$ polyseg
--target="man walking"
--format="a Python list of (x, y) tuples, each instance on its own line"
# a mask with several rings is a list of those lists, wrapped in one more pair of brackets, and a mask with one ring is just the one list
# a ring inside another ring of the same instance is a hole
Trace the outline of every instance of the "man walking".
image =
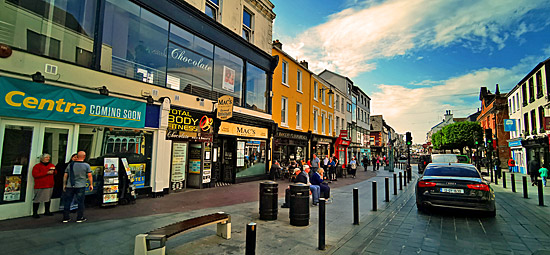
[(90, 191), (93, 191), (93, 179), (90, 165), (84, 162), (87, 154), (83, 151), (79, 151), (77, 154), (77, 159), (69, 164), (65, 170), (63, 184), (64, 196), (64, 203), (63, 222), (67, 224), (71, 219), (69, 215), (71, 202), (74, 197), (78, 206), (77, 215), (77, 222), (83, 222), (87, 220), (84, 216), (84, 202), (86, 185), (87, 179), (90, 183)]
[(311, 162), (311, 169), (313, 173), (316, 173), (318, 170), (320, 162), (320, 159), (315, 155), (317, 154), (313, 154), (313, 160)]
[(529, 174), (531, 178), (532, 186), (535, 186), (537, 181), (537, 178), (539, 174), (540, 165), (536, 157), (537, 156), (533, 156), (531, 160), (528, 164), (528, 174)]

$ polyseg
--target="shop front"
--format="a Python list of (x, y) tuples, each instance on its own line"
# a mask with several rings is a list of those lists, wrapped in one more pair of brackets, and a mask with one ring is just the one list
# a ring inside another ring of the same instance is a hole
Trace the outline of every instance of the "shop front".
[(513, 139), (508, 140), (508, 145), (511, 151), (511, 155), (514, 160), (516, 164), (516, 165), (513, 170), (516, 172), (527, 174), (527, 168), (526, 153), (525, 148), (522, 147), (522, 140), (523, 140), (520, 136), (519, 138)]
[[(87, 155), (86, 161), (92, 166), (95, 190), (87, 193), (87, 201), (93, 201), (97, 204), (115, 203), (126, 194), (128, 186), (117, 185), (123, 180), (131, 181), (135, 188), (148, 190), (151, 182), (151, 159), (153, 152), (153, 134), (158, 125), (159, 107), (132, 100), (112, 97), (8, 77), (0, 77), (0, 121), (0, 184), (3, 188), (0, 197), (0, 220), (31, 215), (34, 180), (32, 176), (32, 167), (38, 163), (41, 154), (46, 153), (51, 155), (51, 162), (57, 167), (52, 205), (51, 209), (55, 211), (59, 206), (59, 200), (62, 190), (63, 171), (72, 154), (78, 151), (85, 151)], [(106, 175), (114, 182), (108, 187), (103, 186)], [(148, 119), (147, 112), (151, 113)]]
[(262, 179), (266, 178), (268, 165), (270, 159), (268, 151), (270, 148), (269, 143), (270, 133), (268, 128), (264, 128), (225, 121), (221, 121), (218, 130), (217, 135), (214, 139), (213, 155), (213, 160), (215, 167), (215, 181), (221, 183), (229, 184), (242, 182), (250, 180)]
[(277, 160), (283, 165), (287, 165), (294, 160), (298, 161), (303, 160), (308, 160), (307, 156), (308, 138), (307, 133), (279, 129), (274, 137), (273, 142), (273, 160)]
[(182, 190), (188, 187), (197, 188), (210, 187), (211, 182), (212, 162), (213, 121), (211, 114), (204, 112), (200, 112), (172, 105), (168, 117), (168, 130), (166, 134), (166, 139), (172, 141), (171, 156), (170, 191), (177, 191)]
[(319, 158), (324, 158), (326, 154), (327, 155), (332, 157), (333, 153), (332, 145), (335, 143), (334, 142), (333, 138), (328, 136), (324, 136), (313, 134), (311, 140), (311, 150), (312, 150), (309, 156), (312, 158), (312, 154), (316, 154)]
[(528, 164), (528, 162), (536, 158), (539, 162), (541, 166), (550, 162), (549, 145), (549, 137), (545, 135), (546, 136), (540, 136), (532, 138), (525, 139), (521, 141), (521, 145), (525, 148), (526, 153), (525, 155), (526, 163), (526, 167)]

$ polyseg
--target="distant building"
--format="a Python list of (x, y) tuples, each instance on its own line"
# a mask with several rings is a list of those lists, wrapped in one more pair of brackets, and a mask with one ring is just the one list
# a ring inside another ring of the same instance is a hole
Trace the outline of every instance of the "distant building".
[(497, 83), (495, 94), (491, 93), (486, 87), (481, 87), (479, 98), (481, 102), (481, 112), (477, 119), (483, 129), (491, 129), (493, 137), (496, 138), (493, 142), (494, 150), (498, 152), (497, 155), (501, 163), (501, 167), (506, 167), (508, 158), (510, 157), (510, 151), (508, 147), (507, 141), (510, 137), (509, 132), (504, 132), (504, 119), (508, 117), (508, 107), (506, 94), (501, 94)]
[(469, 121), (468, 118), (453, 118), (453, 115), (450, 109), (445, 112), (444, 118), (441, 122), (431, 128), (426, 137), (427, 142), (431, 142), (431, 139), (432, 135), (436, 133), (444, 127), (451, 124), (459, 122)]

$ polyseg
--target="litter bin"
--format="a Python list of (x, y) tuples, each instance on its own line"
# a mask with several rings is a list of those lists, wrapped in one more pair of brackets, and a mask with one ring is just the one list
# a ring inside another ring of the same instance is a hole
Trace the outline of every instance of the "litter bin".
[(310, 215), (309, 206), (309, 190), (310, 192), (309, 186), (301, 183), (299, 183), (290, 185), (290, 208), (289, 212), (290, 224), (294, 226), (305, 226), (309, 225), (309, 219)]
[(276, 220), (278, 212), (278, 184), (273, 181), (266, 181), (261, 183), (260, 184), (260, 198), (259, 211), (261, 220)]

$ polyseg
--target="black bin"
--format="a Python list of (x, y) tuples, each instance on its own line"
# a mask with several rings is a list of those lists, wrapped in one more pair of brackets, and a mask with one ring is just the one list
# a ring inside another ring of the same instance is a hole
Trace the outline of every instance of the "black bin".
[(278, 183), (271, 181), (266, 181), (261, 183), (260, 184), (260, 198), (259, 211), (261, 220), (276, 220), (278, 212)]
[(290, 224), (294, 226), (305, 226), (309, 225), (309, 219), (310, 215), (309, 206), (309, 186), (301, 183), (299, 183), (290, 185), (290, 208), (289, 212)]

